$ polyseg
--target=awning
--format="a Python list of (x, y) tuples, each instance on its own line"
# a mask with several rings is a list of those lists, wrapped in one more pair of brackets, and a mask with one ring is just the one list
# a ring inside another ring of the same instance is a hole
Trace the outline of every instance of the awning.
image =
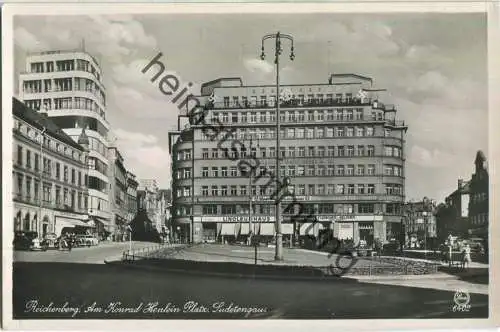
[(86, 223), (81, 220), (72, 218), (63, 217), (59, 216), (55, 216), (55, 234), (60, 235), (63, 228), (67, 227), (72, 228), (76, 226), (85, 227), (89, 227), (87, 223)]
[(289, 235), (293, 234), (293, 224), (282, 224), (281, 226), (282, 230), (282, 234)]
[(234, 236), (235, 234), (235, 228), (236, 224), (234, 223), (223, 223), (221, 229), (221, 231), (220, 235), (230, 235)]
[(275, 227), (274, 223), (262, 223), (260, 229), (260, 235), (274, 236), (275, 232)]
[(247, 223), (242, 223), (241, 226), (240, 231), (240, 235), (248, 235), (249, 233), (249, 224)]
[(339, 223), (339, 230), (337, 238), (340, 239), (353, 239), (354, 237), (354, 227), (353, 223)]
[(324, 228), (322, 224), (318, 223), (317, 222), (314, 226), (313, 223), (305, 223), (301, 225), (299, 231), (299, 235), (303, 235), (318, 236), (319, 232), (319, 230)]

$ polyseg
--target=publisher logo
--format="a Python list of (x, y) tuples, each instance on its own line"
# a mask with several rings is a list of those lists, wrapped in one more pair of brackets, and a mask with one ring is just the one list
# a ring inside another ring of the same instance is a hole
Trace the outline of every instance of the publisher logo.
[(463, 290), (457, 290), (455, 293), (453, 300), (454, 301), (453, 312), (469, 312), (471, 306), (470, 305), (470, 296), (468, 292)]

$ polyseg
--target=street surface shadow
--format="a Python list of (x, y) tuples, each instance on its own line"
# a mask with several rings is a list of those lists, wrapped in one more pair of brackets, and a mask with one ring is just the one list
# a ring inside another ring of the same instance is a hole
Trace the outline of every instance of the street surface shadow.
[[(358, 282), (349, 278), (338, 278), (336, 282), (301, 281), (212, 277), (208, 278), (201, 272), (197, 274), (185, 274), (127, 269), (118, 266), (95, 264), (32, 262), (13, 263), (13, 319), (271, 319), (350, 319), (441, 318), (488, 318), (488, 295), (470, 294), (471, 311), (458, 313), (452, 311), (454, 292)], [(221, 312), (157, 312), (83, 312), (90, 307), (105, 309), (113, 302), (128, 308), (137, 308), (141, 303), (145, 306), (155, 302), (161, 308), (174, 307), (183, 308), (189, 301), (208, 307), (223, 302), (225, 307), (257, 308), (263, 312), (248, 314), (244, 312), (225, 311)], [(53, 308), (66, 306), (82, 310), (75, 316), (67, 312), (56, 312)], [(27, 304), (35, 300), (46, 312), (34, 312), (27, 309)]]

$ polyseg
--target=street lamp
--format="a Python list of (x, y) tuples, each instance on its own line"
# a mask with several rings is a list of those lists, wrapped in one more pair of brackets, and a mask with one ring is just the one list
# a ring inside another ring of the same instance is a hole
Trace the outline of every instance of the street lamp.
[[(260, 55), (261, 60), (265, 60), (264, 45), (264, 41), (270, 39), (275, 39), (275, 60), (274, 62), (276, 66), (276, 174), (277, 184), (280, 183), (280, 109), (280, 98), (279, 63), (279, 58), (282, 52), (281, 41), (283, 39), (289, 40), (291, 44), (291, 49), (290, 60), (293, 61), (295, 57), (294, 53), (293, 38), (292, 36), (278, 32), (279, 33), (266, 35), (262, 38), (261, 57)], [(275, 212), (276, 222), (276, 237), (275, 256), (275, 260), (279, 261), (283, 260), (282, 236), (281, 221), (281, 204), (279, 192), (276, 192), (276, 208)]]

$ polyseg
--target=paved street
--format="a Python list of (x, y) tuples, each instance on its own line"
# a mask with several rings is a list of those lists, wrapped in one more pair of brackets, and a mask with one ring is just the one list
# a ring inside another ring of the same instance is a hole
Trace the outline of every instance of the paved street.
[[(104, 259), (120, 259), (124, 250), (128, 250), (129, 246), (129, 242), (103, 242), (98, 245), (90, 247), (82, 247), (74, 248), (71, 252), (52, 249), (44, 252), (38, 251), (14, 251), (13, 258), (14, 262), (58, 262), (77, 263), (100, 264), (104, 264)], [(158, 246), (158, 244), (147, 242), (132, 242), (132, 248), (135, 249)]]
[[(75, 307), (80, 308), (75, 318), (243, 318), (431, 318), (441, 317), (458, 318), (486, 317), (488, 310), (488, 295), (471, 293), (470, 312), (452, 312), (454, 291), (445, 291), (369, 283), (348, 278), (331, 281), (307, 281), (244, 279), (190, 275), (161, 271), (149, 271), (126, 269), (102, 264), (105, 258), (117, 257), (128, 247), (128, 243), (104, 243), (96, 247), (75, 249), (71, 252), (50, 251), (46, 252), (16, 252), (13, 272), (14, 280), (14, 317), (19, 318), (71, 318), (73, 314), (53, 312), (34, 312), (25, 308), (37, 300), (37, 307), (48, 306), (53, 307)], [(229, 312), (215, 312), (212, 306), (224, 301), (224, 309), (231, 303), (235, 306), (250, 308), (263, 312), (249, 314)], [(143, 307), (137, 312), (120, 313), (118, 308), (105, 313), (110, 302), (120, 302), (119, 307), (137, 307), (142, 303)], [(183, 307), (187, 301), (196, 301), (198, 306), (212, 307), (207, 314), (200, 309), (192, 309), (185, 311)], [(149, 302), (158, 302), (158, 306), (169, 312), (143, 312)], [(85, 313), (84, 309), (95, 303), (95, 307), (102, 307), (103, 311), (93, 310)], [(133, 243), (134, 248), (151, 246), (151, 243)], [(180, 307), (179, 312), (171, 312)]]
[(141, 303), (158, 302), (160, 307), (175, 306), (182, 308), (187, 301), (194, 301), (209, 307), (218, 302), (232, 303), (241, 307), (256, 307), (265, 309), (266, 313), (252, 314), (249, 318), (399, 318), (434, 318), (441, 317), (458, 318), (487, 317), (488, 299), (487, 295), (471, 294), (471, 307), (469, 312), (452, 312), (454, 292), (364, 283), (348, 278), (328, 282), (240, 279), (202, 276), (135, 270), (126, 270), (116, 267), (98, 264), (56, 263), (41, 262), (35, 263), (19, 262), (14, 264), (14, 318), (72, 318), (70, 313), (60, 313), (26, 312), (26, 305), (33, 300), (38, 301), (38, 306), (63, 306), (66, 301), (68, 306), (83, 308), (75, 318), (158, 318), (162, 319), (177, 318), (245, 318), (245, 313), (196, 313), (192, 312), (168, 313), (118, 313), (92, 312), (84, 313), (83, 309), (95, 302), (97, 307), (107, 308), (110, 302), (121, 302), (121, 306), (136, 307)]

